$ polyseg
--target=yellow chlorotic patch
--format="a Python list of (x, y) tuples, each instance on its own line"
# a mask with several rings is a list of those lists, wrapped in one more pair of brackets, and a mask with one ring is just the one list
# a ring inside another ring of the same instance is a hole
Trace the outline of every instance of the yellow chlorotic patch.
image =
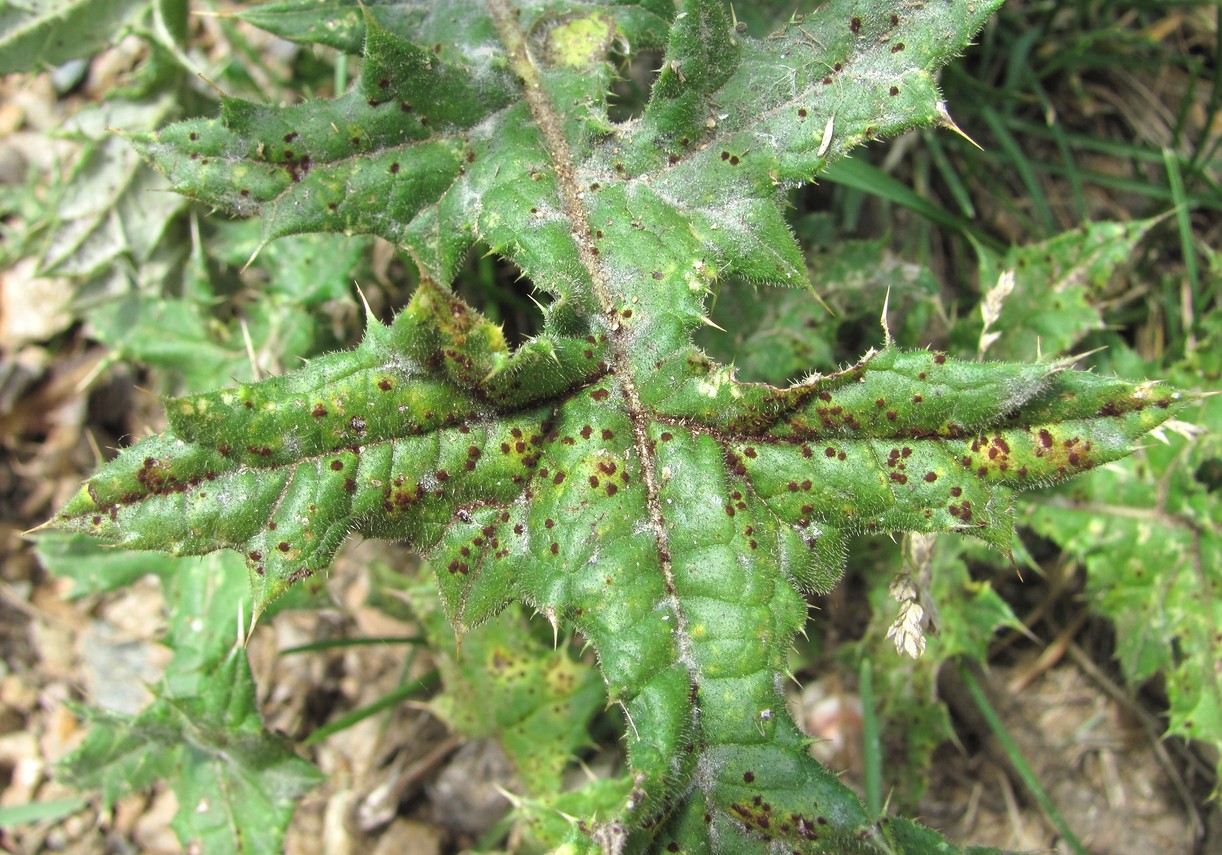
[(572, 18), (552, 28), (548, 35), (548, 54), (552, 64), (577, 68), (587, 67), (602, 61), (613, 39), (615, 30), (614, 24), (609, 18), (597, 14)]

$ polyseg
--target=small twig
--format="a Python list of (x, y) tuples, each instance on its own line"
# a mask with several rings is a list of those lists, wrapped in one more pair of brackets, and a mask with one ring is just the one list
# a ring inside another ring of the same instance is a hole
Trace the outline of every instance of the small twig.
[(1033, 681), (1062, 659), (1076, 636), (1090, 616), (1090, 609), (1083, 608), (1067, 628), (1061, 631), (1054, 640), (1045, 647), (1035, 662), (1022, 673), (1011, 680), (1008, 687), (1009, 691), (1017, 695)]

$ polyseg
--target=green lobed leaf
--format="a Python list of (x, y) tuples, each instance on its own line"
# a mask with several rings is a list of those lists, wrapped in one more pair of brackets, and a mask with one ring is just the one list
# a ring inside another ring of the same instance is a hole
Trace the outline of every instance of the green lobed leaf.
[[(627, 417), (604, 405), (612, 383), (605, 377), (550, 405), (472, 419), (467, 407), (487, 408), (488, 397), (446, 385), (447, 352), (461, 342), (445, 337), (412, 361), (437, 368), (409, 373), (412, 353), (378, 353), (371, 345), (396, 331), (374, 326), (361, 351), (320, 358), (297, 375), (170, 403), (176, 437), (155, 438), (127, 451), (65, 508), (57, 523), (137, 545), (206, 552), (222, 542), (247, 553), (259, 607), (287, 585), (325, 564), (348, 532), (406, 538), (441, 565), (442, 596), (457, 627), (474, 626), (514, 597), (575, 626), (596, 645), (613, 700), (623, 704), (638, 734), (630, 743), (642, 807), (653, 812), (696, 767), (672, 771), (670, 757), (683, 756), (697, 708), (705, 749), (697, 761), (736, 772), (705, 784), (721, 821), (738, 828), (747, 792), (756, 792), (803, 815), (795, 794), (840, 786), (803, 763), (777, 781), (771, 772), (786, 754), (800, 754), (803, 738), (783, 719), (773, 675), (783, 670), (786, 641), (806, 618), (797, 589), (827, 588), (839, 574), (843, 537), (857, 531), (954, 529), (1006, 542), (1012, 489), (1054, 480), (1125, 454), (1131, 440), (1163, 417), (1175, 394), (1045, 367), (961, 364), (932, 353), (886, 351), (841, 375), (788, 390), (808, 403), (782, 410), (748, 430), (725, 424), (718, 408), (700, 413), (660, 405), (644, 422), (658, 486), (659, 530), (649, 530), (650, 505)], [(395, 326), (406, 326), (433, 297), (423, 288)], [(742, 386), (748, 392), (780, 399), (784, 390)], [(852, 836), (866, 819), (859, 814), (841, 834)], [(702, 382), (715, 393), (717, 374), (709, 372)], [(1029, 422), (1023, 404), (1046, 421)]]
[[(425, 44), (441, 44), (440, 54), (418, 49), (369, 14), (366, 62), (372, 67), (348, 96), (303, 107), (265, 108), (226, 98), (220, 122), (187, 122), (133, 140), (181, 192), (240, 214), (263, 213), (267, 238), (308, 230), (369, 231), (405, 245), (437, 281), (449, 281), (461, 256), (479, 239), (508, 254), (539, 286), (564, 296), (588, 277), (563, 212), (549, 151), (563, 141), (579, 169), (569, 193), (583, 192), (591, 231), (582, 241), (617, 247), (630, 229), (638, 232), (627, 245), (665, 234), (674, 245), (651, 248), (667, 265), (632, 264), (637, 252), (603, 265), (626, 297), (659, 290), (648, 277), (660, 271), (676, 293), (689, 282), (693, 258), (751, 278), (792, 283), (803, 282), (799, 257), (779, 209), (782, 188), (804, 182), (855, 145), (920, 124), (945, 121), (931, 70), (953, 55), (991, 12), (994, 3), (972, 4), (957, 11), (939, 5), (900, 13), (862, 11), (855, 2), (831, 5), (762, 42), (730, 31), (726, 12), (716, 2), (686, 3), (650, 106), (641, 120), (613, 127), (606, 120), (605, 102), (611, 68), (605, 60), (581, 67), (540, 61), (530, 65), (531, 85), (562, 107), (538, 127), (529, 104), (513, 101), (514, 83), (491, 16), (482, 6), (461, 16), (461, 25), (430, 15)], [(537, 47), (526, 37), (568, 22), (562, 17), (528, 6), (516, 31), (522, 46)], [(689, 323), (700, 317), (697, 304), (688, 301)], [(410, 78), (395, 70), (418, 69)]]
[(836, 349), (841, 330), (849, 327), (854, 339), (860, 330), (879, 331), (883, 305), (887, 305), (890, 333), (897, 342), (919, 342), (930, 315), (936, 308), (938, 286), (931, 273), (919, 265), (903, 262), (888, 249), (887, 240), (841, 241), (810, 257), (811, 289), (773, 290), (739, 280), (719, 282), (710, 315), (719, 328), (700, 329), (694, 339), (710, 356), (726, 364), (733, 363), (743, 378), (781, 384), (815, 370), (835, 371), (837, 364)]
[(605, 699), (595, 671), (573, 657), (562, 647), (552, 647), (550, 632), (547, 645), (534, 635), (520, 610), (512, 609), (501, 619), (457, 638), (437, 602), (432, 579), (410, 592), (415, 613), (423, 621), (446, 691), (431, 702), (432, 710), (458, 732), (473, 738), (496, 737), (512, 761), (527, 795), (537, 797), (559, 793), (563, 771), (579, 750), (589, 746), (588, 724)]
[(1088, 223), (1084, 227), (1029, 246), (1011, 248), (1003, 258), (981, 249), (981, 290), (985, 292), (997, 285), (999, 276), (1006, 271), (1014, 272), (1014, 290), (1004, 301), (999, 320), (988, 330), (1001, 336), (987, 351), (991, 357), (1003, 359), (1037, 359), (1041, 353), (1057, 354), (1066, 352), (1088, 333), (1104, 326), (1098, 306), (1114, 273), (1128, 260), (1134, 247), (1157, 220), (1143, 220), (1130, 223)]
[[(466, 0), (443, 4), (404, 0), (281, 0), (238, 11), (236, 16), (247, 22), (287, 39), (308, 44), (323, 44), (351, 54), (360, 54), (366, 45), (367, 22), (372, 21), (376, 28), (425, 45), (464, 45), (457, 53), (468, 55), (476, 53), (466, 24), (487, 14), (483, 4)], [(672, 0), (588, 0), (580, 3), (566, 4), (571, 17), (561, 25), (572, 35), (592, 32), (585, 23), (612, 22), (615, 35), (634, 47), (660, 47), (675, 11)], [(535, 15), (547, 11), (547, 4), (534, 4), (523, 11)]]
[(112, 43), (118, 35), (150, 7), (150, 0), (19, 0), (5, 3), (0, 9), (0, 74), (35, 70), (60, 64), (74, 58), (87, 56)]
[[(50, 572), (74, 580), (73, 597), (117, 590), (148, 574), (161, 578), (167, 607), (167, 626), (163, 642), (174, 654), (155, 688), (156, 700), (135, 717), (94, 707), (81, 712), (90, 729), (82, 746), (60, 764), (59, 777), (83, 789), (99, 789), (107, 806), (125, 794), (163, 780), (175, 793), (181, 806), (173, 824), (184, 846), (202, 840), (205, 852), (278, 852), (297, 799), (320, 779), (313, 766), (295, 755), (282, 740), (263, 729), (255, 705), (255, 693), (244, 650), (234, 648), (241, 615), (245, 612), (248, 595), (240, 555), (220, 551), (201, 558), (181, 558), (116, 550), (79, 536), (44, 532), (38, 539), (38, 555)], [(299, 605), (309, 597), (302, 588), (277, 603), (277, 608)]]
[(113, 132), (113, 128), (150, 128), (167, 120), (175, 111), (174, 98), (166, 96), (147, 102), (116, 101), (83, 111), (72, 119), (63, 132), (85, 141), (81, 157), (56, 203), (54, 222), (46, 237), (40, 268), (49, 275), (87, 277), (103, 273), (121, 258), (128, 258), (137, 266), (148, 262), (166, 227), (184, 204), (181, 198), (166, 191), (166, 180), (143, 164), (131, 147)]
[(219, 298), (213, 270), (220, 264), (235, 272), (249, 261), (259, 246), (257, 223), (240, 222), (221, 225), (215, 242), (206, 255), (197, 245), (188, 270), (186, 296), (165, 296), (143, 289), (105, 298), (88, 312), (90, 332), (118, 355), (164, 371), (166, 388), (191, 392), (211, 388), (223, 380), (252, 380), (261, 371), (277, 370), (290, 359), (324, 352), (340, 344), (347, 325), (341, 321), (357, 318), (350, 284), (365, 268), (363, 260), (369, 249), (369, 239), (317, 234), (293, 236), (264, 248), (250, 265), (252, 279), (260, 273), (269, 280), (259, 291), (260, 299), (244, 304)]
[[(735, 30), (721, 6), (709, 0), (682, 2), (666, 44), (665, 66), (643, 116), (615, 126), (605, 118), (610, 65), (583, 41), (601, 22), (563, 31), (547, 52), (547, 36), (574, 21), (548, 7), (493, 0), (463, 21), (464, 36), (433, 50), (367, 16), (365, 77), (341, 99), (276, 109), (226, 99), (219, 122), (190, 121), (136, 141), (182, 192), (239, 213), (263, 213), (266, 238), (312, 229), (378, 233), (406, 247), (423, 275), (412, 301), (388, 328), (372, 320), (360, 348), (319, 358), (286, 377), (166, 402), (171, 431), (128, 450), (87, 483), (54, 523), (133, 547), (192, 554), (227, 546), (245, 554), (258, 610), (297, 581), (324, 569), (349, 534), (404, 539), (434, 562), (448, 618), (463, 633), (517, 600), (579, 631), (596, 649), (610, 700), (625, 710), (632, 785), (625, 801), (570, 830), (573, 851), (770, 851), (950, 851), (938, 835), (902, 820), (872, 817), (835, 776), (812, 761), (779, 693), (790, 641), (806, 620), (805, 592), (828, 589), (841, 575), (845, 538), (859, 532), (952, 530), (1008, 545), (1016, 491), (1069, 477), (1119, 457), (1181, 403), (1175, 391), (1072, 372), (1064, 365), (965, 364), (938, 353), (887, 348), (842, 371), (786, 387), (743, 383), (689, 344), (719, 274), (791, 284), (805, 281), (802, 259), (781, 214), (782, 194), (863, 140), (946, 119), (932, 76), (977, 30), (995, 4), (954, 2), (899, 9), (842, 0), (762, 41)], [(502, 334), (443, 287), (477, 240), (508, 257), (553, 297), (542, 334), (511, 353)]]
[[(1222, 677), (1214, 666), (1222, 659), (1222, 580), (1217, 569), (1222, 566), (1222, 502), (1217, 487), (1222, 451), (1222, 397), (1205, 397), (1183, 415), (1200, 429), (1190, 438), (1168, 435), (1166, 443), (1150, 443), (1137, 455), (1106, 468), (1092, 478), (1039, 497), (1029, 508), (1025, 520), (1040, 534), (1050, 538), (1083, 563), (1087, 573), (1087, 602), (1116, 625), (1116, 658), (1127, 681), (1135, 688), (1160, 671), (1167, 676), (1168, 733), (1222, 747)], [(1177, 367), (1174, 377), (1187, 385), (1218, 376), (1217, 350), (1204, 341), (1199, 352), (1204, 365)], [(1122, 345), (1114, 358), (1132, 371), (1143, 368)]]
[(280, 851), (282, 836), (300, 797), (319, 782), (320, 776), (313, 766), (293, 753), (282, 741), (263, 730), (255, 703), (255, 691), (244, 651), (236, 650), (213, 675), (207, 696), (188, 698), (162, 697), (135, 718), (99, 710), (86, 711), (90, 729), (85, 742), (64, 762), (66, 780), (81, 788), (100, 789), (108, 806), (122, 795), (161, 780), (170, 782), (180, 806), (171, 824), (184, 845), (197, 846), (208, 853), (259, 853)]

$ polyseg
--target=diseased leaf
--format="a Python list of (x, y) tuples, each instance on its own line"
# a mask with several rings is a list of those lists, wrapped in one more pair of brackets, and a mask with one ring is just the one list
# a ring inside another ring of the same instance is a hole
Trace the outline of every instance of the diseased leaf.
[[(1158, 672), (1165, 673), (1169, 708), (1168, 733), (1222, 747), (1222, 676), (1215, 667), (1222, 659), (1222, 529), (1222, 501), (1218, 488), (1222, 457), (1222, 397), (1203, 398), (1183, 416), (1199, 428), (1189, 438), (1168, 434), (1166, 443), (1149, 443), (1137, 455), (1107, 467), (1093, 477), (1038, 497), (1029, 507), (1024, 519), (1041, 535), (1051, 538), (1084, 564), (1087, 574), (1087, 602), (1116, 626), (1116, 658), (1128, 682), (1135, 688)], [(1219, 374), (1218, 349), (1203, 341), (1199, 357), (1206, 365), (1181, 365), (1173, 376), (1186, 385)], [(1141, 372), (1145, 368), (1120, 344), (1113, 358), (1128, 370)]]
[[(823, 772), (811, 763), (775, 779), (778, 751), (800, 754), (804, 738), (784, 720), (773, 676), (783, 670), (785, 644), (806, 618), (798, 590), (827, 589), (839, 575), (844, 536), (855, 531), (960, 529), (1003, 545), (1009, 540), (1012, 489), (1055, 480), (1125, 454), (1132, 439), (1163, 418), (1174, 393), (1038, 366), (973, 365), (931, 353), (886, 351), (839, 375), (786, 390), (733, 384), (724, 370), (697, 364), (672, 389), (695, 386), (636, 415), (605, 402), (624, 392), (612, 376), (575, 377), (572, 391), (549, 390), (547, 403), (529, 404), (529, 366), (480, 382), (503, 349), (459, 350), (491, 335), (456, 301), (423, 288), (391, 329), (374, 325), (359, 351), (320, 358), (296, 375), (169, 403), (174, 434), (146, 441), (120, 456), (66, 507), (57, 523), (133, 545), (196, 553), (227, 544), (247, 554), (259, 608), (291, 583), (325, 567), (347, 533), (408, 539), (441, 566), (442, 599), (459, 629), (481, 622), (515, 598), (576, 627), (596, 645), (612, 697), (635, 723), (630, 747), (637, 779), (629, 810), (654, 813), (706, 763), (725, 771), (697, 792), (729, 832), (750, 814), (748, 792), (799, 815)], [(595, 361), (558, 343), (546, 379), (554, 382), (563, 367)], [(704, 746), (692, 765), (673, 770), (670, 758), (685, 755), (697, 712)], [(859, 813), (839, 833), (851, 837), (868, 821)], [(828, 799), (841, 791), (830, 777), (816, 788)]]
[(696, 343), (717, 360), (734, 364), (741, 379), (783, 384), (816, 370), (834, 371), (838, 363), (836, 349), (842, 328), (867, 329), (870, 335), (879, 335), (882, 309), (886, 304), (891, 334), (897, 342), (917, 342), (936, 306), (938, 286), (928, 269), (899, 260), (887, 247), (885, 239), (865, 241), (842, 241), (820, 253), (813, 253), (809, 263), (811, 288), (778, 290), (737, 280), (720, 282), (712, 301), (712, 318), (719, 328), (704, 328), (696, 333)]
[(1003, 258), (981, 249), (981, 289), (986, 292), (995, 286), (1003, 271), (1014, 271), (1014, 291), (1005, 299), (999, 320), (990, 326), (990, 332), (1001, 334), (988, 350), (989, 357), (1001, 359), (1036, 359), (1042, 354), (1066, 353), (1085, 335), (1104, 326), (1098, 306), (1115, 271), (1125, 263), (1137, 243), (1154, 224), (1154, 219), (1125, 223), (1092, 223), (1037, 244), (1012, 249)]
[[(349, 534), (405, 540), (434, 563), (446, 616), (461, 634), (517, 601), (582, 634), (596, 650), (610, 701), (625, 712), (631, 781), (625, 797), (568, 829), (572, 851), (951, 851), (938, 834), (903, 820), (873, 817), (835, 775), (811, 760), (780, 694), (790, 641), (806, 620), (805, 593), (831, 588), (842, 572), (845, 538), (858, 532), (955, 531), (1007, 548), (1016, 491), (1070, 477), (1127, 454), (1136, 439), (1168, 418), (1181, 401), (1176, 391), (1070, 371), (1067, 364), (964, 363), (935, 352), (888, 347), (843, 370), (784, 387), (743, 383), (690, 344), (719, 276), (802, 285), (805, 263), (781, 213), (785, 193), (864, 140), (947, 119), (935, 85), (935, 70), (963, 47), (997, 4), (959, 1), (896, 8), (838, 0), (765, 40), (750, 39), (713, 0), (681, 2), (665, 41), (664, 63), (642, 116), (617, 125), (608, 119), (610, 23), (627, 4), (565, 9), (495, 0), (452, 19), (439, 10), (392, 25), (366, 14), (364, 77), (336, 101), (271, 108), (225, 98), (220, 121), (188, 121), (136, 141), (181, 192), (239, 214), (262, 214), (265, 239), (311, 230), (380, 234), (408, 250), (422, 279), (410, 303), (388, 327), (372, 319), (358, 349), (322, 356), (284, 377), (166, 401), (170, 431), (127, 450), (84, 486), (53, 523), (129, 546), (197, 555), (227, 546), (244, 554), (259, 612), (295, 583), (325, 569)], [(551, 296), (542, 333), (511, 352), (500, 328), (478, 315), (445, 287), (477, 241), (509, 259)]]
[[(419, 0), (373, 0), (369, 3), (358, 0), (282, 0), (240, 10), (236, 15), (247, 22), (287, 39), (308, 44), (324, 44), (350, 54), (360, 54), (365, 47), (366, 23), (373, 20), (375, 27), (423, 45), (461, 46), (457, 53), (464, 56), (479, 53), (465, 24), (488, 14), (483, 3), (466, 0), (436, 4)], [(542, 18), (553, 29), (566, 27), (570, 35), (591, 33), (601, 20), (613, 24), (613, 34), (634, 48), (662, 46), (674, 11), (673, 0), (598, 0), (566, 6), (575, 10), (566, 21), (564, 15)], [(536, 8), (523, 9), (524, 14), (533, 16), (548, 12), (542, 3)]]
[[(551, 804), (562, 792), (563, 774), (580, 751), (590, 746), (588, 727), (594, 715), (606, 702), (599, 674), (586, 663), (574, 659), (563, 646), (555, 648), (549, 629), (546, 641), (535, 636), (520, 611), (512, 606), (501, 618), (457, 638), (438, 604), (435, 585), (431, 579), (410, 593), (415, 611), (425, 627), (446, 690), (430, 702), (430, 709), (458, 732), (473, 738), (496, 737), (512, 762), (524, 795)], [(629, 786), (624, 782), (619, 795), (626, 793)], [(559, 843), (559, 835), (549, 843)]]

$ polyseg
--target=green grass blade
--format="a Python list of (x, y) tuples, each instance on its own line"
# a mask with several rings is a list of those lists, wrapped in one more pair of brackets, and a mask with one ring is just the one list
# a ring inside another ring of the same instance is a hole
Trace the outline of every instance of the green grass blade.
[(363, 720), (395, 706), (404, 701), (427, 693), (437, 688), (441, 682), (440, 673), (434, 669), (414, 681), (401, 685), (378, 700), (350, 712), (314, 731), (302, 743), (306, 745), (313, 745), (336, 733), (351, 727)]
[(1090, 220), (1089, 212), (1086, 202), (1081, 174), (1077, 168), (1072, 147), (1064, 129), (1055, 117), (1055, 108), (1050, 97), (1038, 80), (1032, 80), (1033, 85), (1047, 116), (1053, 117), (1046, 125), (1047, 131), (1055, 143), (1065, 166), (1065, 172), (1070, 184), (1075, 206), (1075, 218), (1084, 223)]
[(345, 638), (324, 640), (287, 648), (279, 652), (280, 656), (324, 651), (328, 650), (362, 646), (383, 646), (395, 644), (422, 644), (427, 642), (423, 636), (399, 636), (395, 637)]
[[(1187, 281), (1192, 297), (1192, 308), (1181, 305), (1182, 318), (1186, 328), (1192, 326), (1192, 309), (1202, 306), (1198, 263), (1191, 220), (1191, 205), (1187, 198), (1182, 174), (1180, 170), (1178, 160), (1173, 151), (1164, 148), (1164, 161), (1166, 168), (1169, 188), (1175, 203), (1175, 213)], [(1185, 329), (1185, 334), (1191, 330)]]
[(879, 729), (879, 724), (874, 696), (872, 663), (869, 658), (864, 658), (860, 666), (859, 689), (862, 706), (863, 728), (862, 740), (863, 745), (864, 785), (867, 812), (872, 817), (877, 817), (882, 813), (881, 772), (881, 751)]
[(970, 219), (975, 218), (976, 212), (969, 193), (957, 170), (948, 157), (937, 133), (927, 131), (924, 135), (924, 141), (935, 166), (947, 185), (948, 190), (964, 216)]
[(1036, 176), (1035, 169), (1016, 138), (1011, 134), (999, 114), (988, 106), (981, 109), (982, 117), (988, 125), (1007, 157), (1008, 161), (1021, 180), (1030, 198), (1033, 212), (1044, 236), (1050, 236), (1058, 230), (1045, 194)]
[(985, 233), (963, 218), (920, 196), (908, 186), (864, 160), (845, 158), (831, 165), (824, 174), (824, 180), (875, 195), (884, 200), (904, 207), (933, 222), (959, 234), (967, 236), (993, 249), (1001, 250), (1002, 246), (995, 238)]
[(78, 797), (65, 798), (0, 807), (0, 828), (11, 828), (21, 825), (60, 820), (81, 809), (86, 803), (85, 799)]

